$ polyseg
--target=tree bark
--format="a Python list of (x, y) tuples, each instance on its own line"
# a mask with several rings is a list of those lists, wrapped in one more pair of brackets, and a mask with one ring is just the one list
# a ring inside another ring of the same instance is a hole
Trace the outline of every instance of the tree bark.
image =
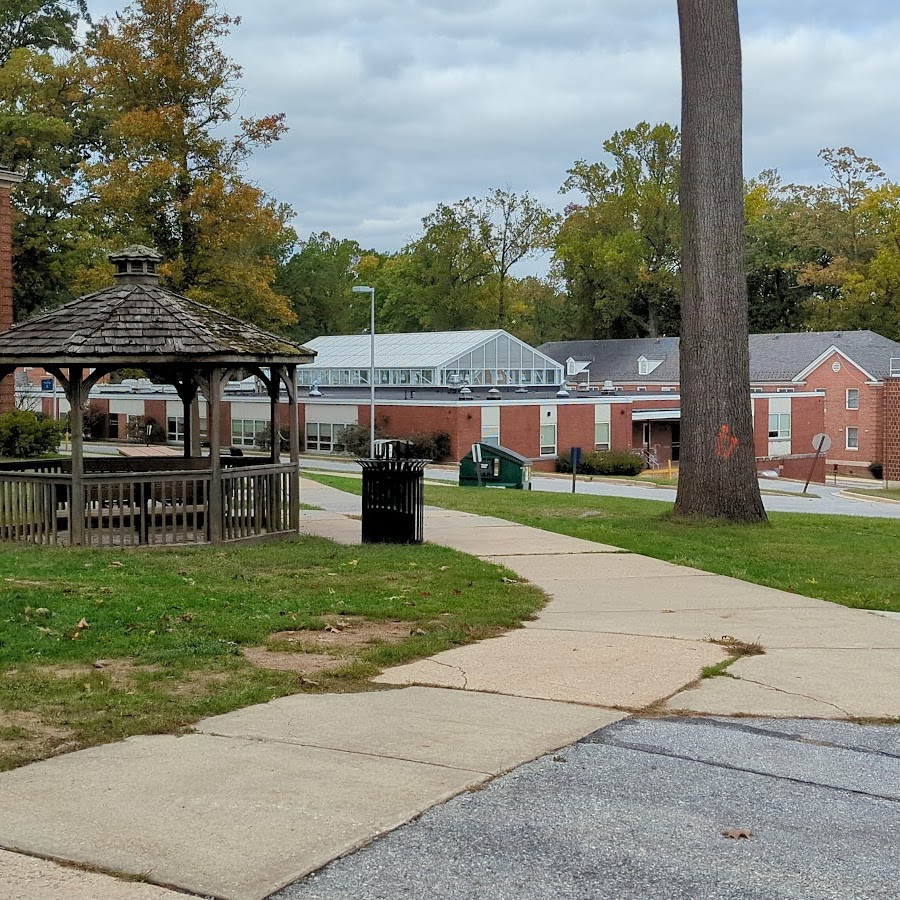
[(744, 211), (743, 207), (741, 54), (737, 0), (678, 0), (682, 66), (682, 163), (680, 196), (683, 246), (680, 362), (682, 407), (682, 449), (675, 515), (680, 518), (712, 518), (744, 523), (766, 521), (757, 478), (749, 380), (748, 299), (744, 265)]

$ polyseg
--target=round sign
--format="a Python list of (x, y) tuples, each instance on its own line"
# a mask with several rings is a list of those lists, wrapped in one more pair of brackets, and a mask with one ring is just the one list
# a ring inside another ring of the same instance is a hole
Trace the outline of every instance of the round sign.
[(832, 447), (832, 440), (826, 433), (817, 433), (812, 440), (812, 448), (818, 452), (826, 452)]

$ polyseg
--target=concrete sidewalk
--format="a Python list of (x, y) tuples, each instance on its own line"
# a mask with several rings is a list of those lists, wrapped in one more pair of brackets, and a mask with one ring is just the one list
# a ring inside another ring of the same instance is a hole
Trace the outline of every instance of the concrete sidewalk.
[[(22, 900), (84, 897), (161, 900), (168, 892), (34, 860), (34, 855), (126, 874), (202, 896), (258, 900), (449, 798), (622, 719), (627, 712), (647, 709), (824, 717), (900, 716), (898, 655), (900, 622), (630, 554), (618, 549), (489, 518), (441, 510), (427, 510), (427, 539), (494, 561), (546, 590), (552, 601), (528, 627), (383, 673), (381, 692), (341, 695), (297, 695), (206, 720), (189, 735), (140, 737), (59, 757), (0, 775), (0, 847), (16, 852), (0, 854), (0, 895)], [(360, 541), (359, 498), (309, 482), (302, 499), (323, 509), (303, 514), (303, 530), (351, 543)], [(733, 677), (696, 682), (701, 668), (727, 658), (727, 650), (710, 640), (727, 635), (764, 644), (768, 653), (736, 662)], [(36, 884), (21, 874), (21, 867), (45, 867)]]

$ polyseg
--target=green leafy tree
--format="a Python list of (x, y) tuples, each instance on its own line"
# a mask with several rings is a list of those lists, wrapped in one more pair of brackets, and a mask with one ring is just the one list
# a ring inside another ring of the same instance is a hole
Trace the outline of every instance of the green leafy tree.
[(806, 307), (812, 292), (811, 286), (800, 282), (801, 274), (816, 255), (816, 251), (802, 245), (797, 233), (797, 223), (806, 210), (803, 204), (786, 189), (775, 170), (766, 170), (747, 184), (745, 192), (745, 228), (749, 321), (750, 331), (755, 333), (796, 331), (805, 328), (807, 316)]
[(95, 151), (101, 125), (92, 106), (86, 64), (79, 52), (76, 29), (85, 12), (84, 3), (40, 2), (33, 0), (13, 0), (0, 6), (0, 167), (19, 171), (25, 179), (14, 191), (14, 300), (17, 318), (23, 318), (37, 308), (49, 307), (71, 298), (80, 269), (89, 262), (95, 240), (80, 212), (86, 193), (80, 170), (83, 160)]
[(679, 324), (678, 285), (680, 243), (678, 196), (680, 169), (680, 137), (676, 127), (663, 123), (653, 126), (643, 121), (634, 127), (616, 133), (602, 145), (612, 163), (577, 161), (569, 171), (561, 193), (580, 192), (585, 202), (570, 205), (555, 241), (555, 268), (566, 283), (571, 297), (579, 309), (580, 331), (594, 337), (630, 337), (677, 333)]
[(297, 321), (291, 333), (301, 342), (322, 335), (346, 333), (359, 323), (351, 322), (353, 296), (351, 289), (357, 279), (357, 265), (363, 252), (355, 241), (338, 239), (326, 232), (310, 235), (308, 239), (299, 243), (297, 250), (288, 261), (280, 266), (275, 288), (281, 294), (289, 298)]
[(484, 257), (491, 260), (497, 299), (497, 327), (505, 329), (507, 322), (507, 287), (511, 271), (517, 264), (549, 248), (558, 218), (526, 192), (520, 196), (508, 190), (495, 189), (482, 199), (468, 199), (457, 205), (466, 212), (460, 219), (470, 222), (473, 211), (478, 231), (478, 244)]

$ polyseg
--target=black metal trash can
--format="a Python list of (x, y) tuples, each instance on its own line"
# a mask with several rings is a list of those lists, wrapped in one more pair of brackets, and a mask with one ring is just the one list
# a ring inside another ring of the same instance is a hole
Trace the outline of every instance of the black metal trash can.
[(423, 542), (424, 508), (424, 470), (430, 460), (414, 459), (383, 458), (358, 460), (362, 470), (362, 543), (383, 543), (410, 544)]

